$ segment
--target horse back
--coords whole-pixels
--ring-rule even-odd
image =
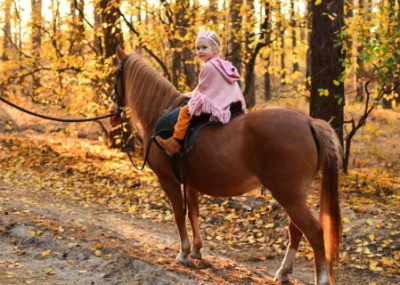
[[[269,181],[277,181],[272,177],[280,177],[287,180],[290,176],[294,177],[300,168],[311,179],[315,176],[318,160],[317,147],[313,137],[310,125],[312,118],[294,109],[286,108],[266,108],[248,113],[237,117],[227,124],[207,127],[203,131],[189,156],[189,179],[195,186],[202,185],[200,191],[208,193],[207,187],[214,187],[225,189],[232,184],[232,189],[226,192],[232,193],[235,187],[239,195],[242,188],[244,193],[252,187],[258,187],[260,183],[260,177],[270,177]]]

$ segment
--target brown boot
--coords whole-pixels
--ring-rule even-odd
[[[171,137],[165,140],[159,136],[157,136],[156,139],[157,141],[167,153],[168,155],[172,156],[179,153],[181,148],[181,146],[175,138]]]

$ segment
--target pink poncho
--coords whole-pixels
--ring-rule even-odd
[[[189,114],[192,116],[198,116],[204,114],[211,114],[210,121],[221,122],[225,124],[230,121],[231,114],[229,109],[231,104],[235,102],[241,102],[241,113],[246,113],[246,105],[240,88],[237,82],[240,78],[236,68],[227,61],[216,58],[212,58],[204,65],[199,77],[199,84],[192,93],[192,99],[188,102],[189,110]]]

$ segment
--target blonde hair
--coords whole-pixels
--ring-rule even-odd
[[[220,52],[220,46],[221,46],[219,37],[218,36],[215,32],[210,30],[206,30],[203,28],[201,28],[198,35],[196,39],[196,41],[199,39],[205,39],[209,40],[210,43],[213,48],[217,50],[217,56],[219,56]]]

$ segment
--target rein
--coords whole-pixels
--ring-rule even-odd
[[[122,136],[126,152],[130,161],[132,165],[135,169],[140,171],[143,170],[147,162],[148,157],[151,145],[154,139],[154,137],[152,136],[149,141],[147,145],[147,147],[143,163],[142,162],[142,166],[138,167],[131,156],[131,155],[127,147],[127,142],[124,135],[122,134]],[[120,120],[121,132],[123,133],[123,125],[122,120]]]
[[[34,116],[49,120],[63,122],[81,122],[96,121],[102,119],[108,118],[113,116],[117,114],[113,113],[97,117],[92,118],[78,119],[66,119],[53,117],[47,116],[30,111],[19,106],[1,97],[0,96],[0,100],[9,105],[21,111]]]
[[[150,149],[151,146],[153,141],[154,141],[156,136],[160,134],[159,133],[155,133],[155,134],[151,136],[149,142],[148,142],[146,151],[143,163],[142,164],[139,168],[133,160],[128,150],[126,152],[133,167],[137,170],[143,170],[147,162],[148,157]],[[178,94],[172,98],[167,104],[165,110],[166,110],[171,107],[174,102],[180,95],[181,94]],[[127,148],[127,142],[123,134],[122,136],[125,148],[126,150]],[[121,130],[123,133],[123,124],[121,119],[120,122]],[[186,194],[186,190],[185,189],[185,194]],[[185,201],[186,199],[186,195],[185,196]],[[186,174],[184,177],[186,178]]]

